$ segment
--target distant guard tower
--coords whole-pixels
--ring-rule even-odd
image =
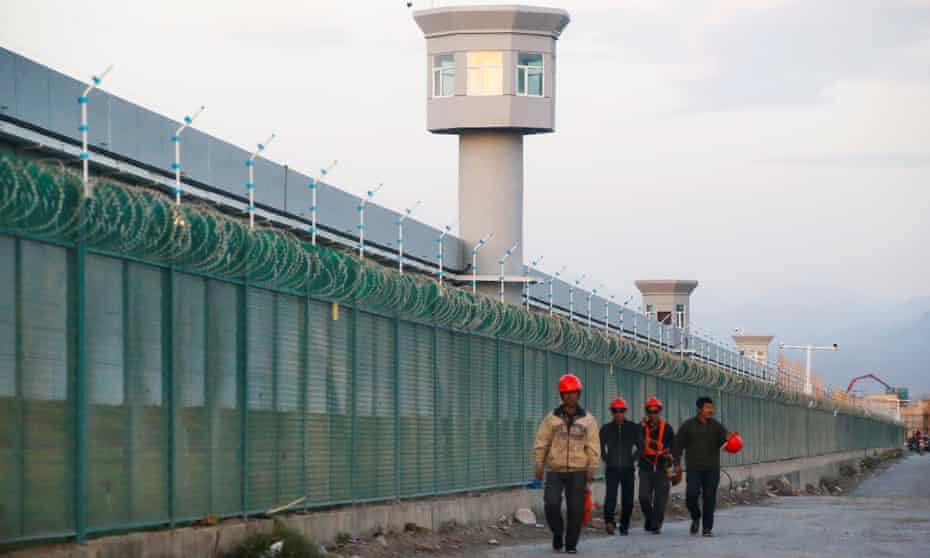
[[[484,294],[498,293],[499,261],[504,253],[516,243],[516,249],[505,263],[506,299],[510,302],[520,302],[523,256],[523,135],[554,132],[555,100],[556,41],[569,21],[568,13],[562,10],[527,6],[461,6],[416,11],[413,16],[427,40],[427,127],[432,133],[459,135],[459,225],[467,256],[482,237],[494,233],[492,239],[478,251],[477,268],[483,278],[478,287]]]
[[[774,337],[770,335],[758,335],[739,333],[732,336],[735,343],[742,354],[755,362],[764,363],[768,362],[769,346]]]
[[[635,284],[642,294],[644,310],[647,315],[662,323],[682,328],[688,328],[690,323],[690,295],[698,285],[698,281],[688,280],[637,280]]]

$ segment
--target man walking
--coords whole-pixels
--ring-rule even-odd
[[[610,408],[613,420],[603,425],[600,430],[600,438],[601,456],[606,465],[606,491],[604,503],[604,520],[608,534],[614,534],[616,527],[614,518],[617,505],[617,493],[619,484],[621,499],[621,509],[619,527],[620,535],[627,536],[633,507],[634,479],[634,446],[641,452],[643,445],[643,431],[640,425],[626,419],[627,403],[621,396],[612,401]]]
[[[553,547],[557,552],[563,549],[570,554],[576,554],[581,530],[587,484],[593,479],[600,462],[600,447],[597,422],[594,416],[587,413],[579,404],[582,387],[580,380],[574,374],[565,374],[559,379],[558,386],[562,404],[544,417],[538,429],[534,447],[534,455],[536,467],[535,478],[542,481],[545,472],[544,507],[547,522],[553,534]],[[567,512],[565,526],[561,512],[561,503],[564,491]]]
[[[671,481],[668,476],[668,470],[671,465],[671,450],[675,437],[674,429],[661,418],[662,402],[655,397],[650,397],[645,404],[646,415],[642,421],[644,444],[639,461],[639,497],[641,510],[645,519],[645,530],[657,535],[661,533],[667,501],[669,496]]]
[[[720,449],[731,436],[723,425],[713,418],[714,410],[713,400],[709,397],[701,397],[696,401],[697,415],[683,423],[674,441],[673,452],[676,475],[681,476],[681,458],[684,453],[687,465],[686,484],[686,503],[692,519],[690,530],[692,535],[697,535],[703,518],[703,536],[712,537],[717,491],[720,479]],[[697,503],[700,496],[702,500],[702,507]]]

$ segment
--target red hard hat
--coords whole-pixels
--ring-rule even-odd
[[[622,409],[626,410],[628,407],[626,401],[621,397],[617,397],[611,402],[610,407],[612,409]]]
[[[735,432],[730,434],[724,446],[725,451],[732,453],[738,453],[743,447],[743,443],[740,434],[737,432]]]
[[[559,379],[558,388],[559,393],[573,392],[582,390],[582,384],[579,378],[573,374],[569,373],[564,375]]]
[[[660,400],[653,396],[648,399],[645,404],[645,409],[649,409],[651,407],[657,407],[661,410],[663,408],[663,404]]]

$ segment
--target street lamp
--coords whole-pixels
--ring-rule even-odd
[[[378,184],[378,186],[366,192],[366,196],[361,198],[361,200],[357,207],[359,214],[359,224],[357,225],[359,232],[359,258],[364,260],[364,235],[365,225],[364,218],[365,208],[368,202],[373,199],[375,193],[376,193],[384,186],[383,182]]]
[[[778,345],[780,349],[806,350],[806,355],[805,382],[804,387],[804,393],[810,397],[812,394],[811,369],[812,351],[828,351],[837,352],[839,349],[838,344],[834,343],[828,347],[809,345],[787,345],[780,341]]]
[[[311,204],[309,207],[311,214],[311,226],[310,228],[312,245],[316,246],[316,241],[318,229],[317,224],[317,212],[318,208],[317,201],[317,192],[322,179],[327,176],[330,171],[338,164],[338,160],[333,160],[328,167],[320,169],[320,173],[318,177],[314,179],[312,177],[308,186],[311,191]]]
[[[186,128],[191,126],[196,119],[203,111],[206,107],[202,105],[193,115],[185,116],[181,125],[172,137],[172,141],[175,146],[175,159],[171,166],[175,174],[175,183],[174,190],[176,206],[180,206],[181,200],[181,143],[181,134]]]
[[[573,286],[570,286],[569,291],[569,314],[570,322],[573,321],[574,297],[574,289],[579,286],[583,282],[586,277],[586,274],[582,274],[582,276],[575,281]]]
[[[524,265],[524,280],[523,291],[524,293],[525,307],[528,312],[530,305],[529,280],[529,273],[530,265],[534,268],[535,269],[538,265],[544,258],[544,256],[541,256],[537,259],[532,261],[531,264],[529,265]]]
[[[473,248],[471,252],[472,258],[472,294],[476,296],[477,290],[477,256],[479,249],[485,245],[494,235],[493,231],[487,235],[478,242]]]
[[[500,283],[500,289],[499,291],[500,301],[503,305],[504,301],[505,283],[505,275],[504,268],[506,260],[511,256],[514,250],[516,250],[518,243],[515,242],[511,248],[507,250],[499,261],[500,267],[500,273],[499,277]]]
[[[553,287],[554,283],[554,279],[550,278],[548,282],[549,288],[548,296],[549,308],[549,315],[552,316],[553,314],[553,309],[554,289]],[[555,273],[555,278],[560,278],[562,273],[564,273],[567,268],[568,267],[563,265],[559,271]]]
[[[249,179],[246,187],[248,192],[249,202],[247,210],[249,214],[250,230],[254,230],[254,191],[255,187],[254,180],[254,161],[258,154],[264,151],[269,144],[276,138],[275,134],[271,134],[268,139],[263,142],[258,144],[256,149],[246,162],[249,175]]]
[[[80,159],[82,160],[83,176],[84,196],[88,197],[92,194],[89,184],[89,162],[88,133],[87,106],[89,94],[100,85],[101,82],[112,69],[114,65],[109,65],[99,76],[94,75],[86,88],[78,98],[77,101],[81,109],[81,123],[78,130],[81,132],[82,144],[82,150],[80,154]]]
[[[403,226],[404,222],[412,213],[415,209],[421,205],[421,200],[417,200],[411,208],[406,208],[397,221],[398,229],[398,265],[399,273],[403,275],[404,244],[403,246]]]

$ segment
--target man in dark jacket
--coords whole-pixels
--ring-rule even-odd
[[[692,535],[697,535],[703,516],[703,536],[711,538],[714,524],[714,515],[718,485],[720,480],[720,449],[727,441],[729,434],[726,428],[719,422],[713,418],[714,409],[713,400],[709,397],[700,397],[696,403],[698,411],[696,417],[689,419],[682,424],[674,441],[673,454],[676,475],[681,475],[681,458],[684,453],[687,464],[686,487],[686,503],[692,519],[690,530]],[[698,505],[698,498],[702,496],[702,507]]]
[[[618,397],[609,405],[613,420],[603,425],[600,430],[601,456],[606,465],[606,491],[604,505],[604,519],[608,535],[615,532],[614,518],[617,505],[617,493],[619,484],[621,496],[621,508],[619,530],[621,535],[628,535],[630,520],[633,509],[634,475],[634,445],[638,451],[642,449],[643,443],[642,429],[639,424],[626,420],[627,404],[623,398]]]
[[[660,534],[670,490],[671,480],[667,474],[671,465],[671,450],[675,437],[674,429],[661,418],[662,402],[654,397],[650,397],[645,404],[646,415],[642,421],[644,444],[639,454],[639,497],[641,510],[645,519],[645,530],[654,534]]]

